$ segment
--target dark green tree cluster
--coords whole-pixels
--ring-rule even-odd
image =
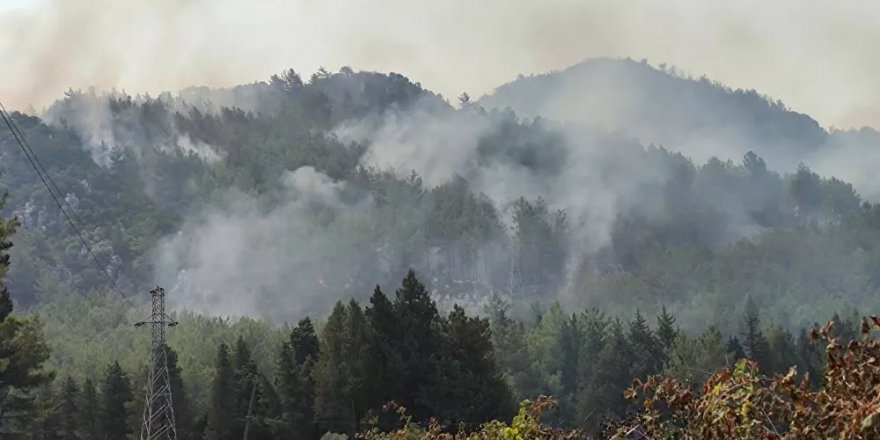
[[[488,320],[469,316],[458,306],[445,318],[440,315],[424,284],[410,271],[392,302],[377,286],[372,296],[370,306],[363,308],[355,301],[337,304],[318,335],[310,319],[301,320],[280,348],[274,378],[263,376],[250,358],[250,351],[241,338],[231,351],[224,343],[218,349],[206,420],[205,439],[240,439],[246,427],[251,438],[317,438],[327,432],[345,433],[352,436],[374,418],[387,419],[382,407],[391,402],[405,406],[421,421],[435,416],[448,423],[464,423],[469,426],[510,415],[514,399],[500,372],[493,349]]]
[[[40,388],[52,379],[52,375],[43,368],[50,355],[49,349],[42,336],[40,322],[35,319],[25,319],[13,315],[13,301],[3,280],[10,266],[10,257],[8,252],[12,246],[10,238],[18,225],[17,221],[0,218],[0,437],[16,438],[28,428],[28,422],[40,405],[35,397]],[[0,210],[7,199],[5,194],[0,194]]]

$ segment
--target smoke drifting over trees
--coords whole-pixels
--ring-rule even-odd
[[[799,327],[820,318],[828,307],[839,310],[873,303],[873,242],[853,248],[834,234],[844,233],[856,241],[873,212],[858,194],[877,193],[867,174],[876,132],[827,132],[811,119],[748,91],[734,91],[706,79],[695,81],[634,61],[601,59],[586,62],[560,73],[518,80],[475,102],[463,95],[457,108],[399,74],[320,70],[306,80],[290,69],[263,81],[226,90],[196,88],[156,97],[72,91],[45,111],[45,121],[19,115],[21,123],[92,226],[86,231],[102,244],[98,250],[124,284],[162,283],[175,307],[225,315],[253,315],[287,322],[305,314],[325,315],[339,298],[365,299],[376,283],[392,283],[413,267],[422,274],[443,309],[457,302],[478,313],[492,291],[523,303],[560,301],[571,307],[601,305],[614,314],[639,307],[651,314],[669,306],[687,327],[715,318],[724,326],[724,311],[744,307],[744,292],[755,292],[771,310],[794,309],[779,324]],[[25,263],[10,273],[10,283],[25,304],[51,294],[46,286],[63,278],[66,290],[85,292],[100,287],[97,275],[82,262],[62,223],[16,158],[7,154],[2,173],[11,193],[10,206],[25,226],[24,242],[46,235],[60,237],[57,245],[17,246]],[[753,277],[740,277],[741,260],[768,259]],[[836,178],[835,171],[855,177],[856,187]],[[807,249],[823,247],[829,264]]]

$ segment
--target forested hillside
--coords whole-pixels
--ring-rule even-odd
[[[821,174],[834,175],[856,185],[860,192],[875,199],[880,195],[880,186],[870,177],[873,161],[864,161],[857,158],[877,158],[880,135],[875,129],[865,127],[860,130],[824,130],[811,116],[791,110],[782,102],[765,96],[754,90],[733,89],[704,76],[695,78],[682,69],[662,64],[658,67],[628,59],[603,59],[585,61],[559,72],[523,77],[497,88],[494,93],[480,99],[478,103],[488,108],[510,107],[521,116],[532,118],[537,116],[582,124],[594,124],[610,130],[620,130],[637,138],[644,144],[652,143],[667,146],[701,162],[713,156],[734,160],[751,150],[766,160],[777,171],[792,170],[802,161]]]
[[[568,307],[600,306],[613,313],[629,313],[634,306],[654,315],[663,306],[679,314],[685,327],[711,322],[732,331],[728,310],[741,310],[750,294],[783,326],[797,328],[825,318],[825,312],[875,306],[877,285],[876,212],[849,184],[830,176],[819,176],[805,166],[773,170],[753,151],[733,161],[713,158],[695,163],[674,146],[641,145],[624,131],[520,117],[510,110],[485,110],[462,95],[458,110],[404,77],[344,70],[338,73],[318,72],[306,82],[291,70],[266,82],[217,91],[195,89],[156,98],[72,91],[45,112],[45,118],[17,115],[28,139],[83,220],[100,259],[127,291],[143,292],[143,286],[158,283],[168,287],[173,304],[195,311],[263,317],[287,323],[304,313],[327,315],[336,299],[367,297],[373,285],[393,282],[413,267],[423,274],[442,306],[458,302],[475,311],[494,290],[521,304],[561,302]],[[99,271],[87,258],[22,156],[7,137],[3,144],[2,183],[10,198],[6,209],[23,223],[12,255],[22,263],[13,267],[8,280],[15,299],[25,306],[40,303],[63,289],[80,294],[107,288]],[[704,82],[717,101],[735,103],[738,95]],[[775,130],[792,133],[792,127],[777,123]]]
[[[78,217],[99,264],[95,265],[11,137],[0,137],[0,189],[8,194],[1,218],[18,218],[0,230],[0,238],[14,242],[3,282],[23,321],[0,315],[18,327],[42,329],[47,345],[33,361],[56,373],[56,381],[40,380],[32,385],[46,439],[66,417],[57,406],[99,399],[114,426],[89,423],[70,430],[100,429],[79,438],[122,438],[136,426],[149,334],[130,325],[146,314],[148,286],[163,285],[179,325],[169,332],[184,438],[239,438],[252,391],[257,396],[253,438],[289,438],[293,431],[315,439],[325,432],[352,433],[369,428],[371,416],[385,429],[396,425],[379,411],[389,399],[405,406],[418,423],[436,416],[447,429],[512,416],[517,400],[553,394],[561,408],[547,423],[599,433],[603,425],[636,409],[622,394],[632,380],[661,372],[695,385],[742,356],[755,360],[766,373],[784,373],[792,364],[819,377],[822,354],[809,342],[807,328],[833,318],[842,339],[855,338],[854,310],[869,313],[880,306],[880,212],[867,177],[854,185],[834,174],[813,172],[812,162],[827,171],[877,154],[877,132],[828,132],[813,121],[753,92],[733,91],[708,80],[695,81],[633,61],[598,60],[547,76],[521,79],[474,103],[465,93],[454,105],[399,74],[322,70],[303,80],[293,69],[261,82],[224,90],[195,88],[156,97],[73,90],[39,115],[12,115]],[[571,77],[587,82],[585,108],[620,108],[610,123],[580,111],[580,95],[566,90]],[[134,310],[111,289],[104,270],[141,310]]]

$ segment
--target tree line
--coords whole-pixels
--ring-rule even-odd
[[[359,433],[394,431],[409,422],[427,427],[431,421],[447,432],[470,432],[493,420],[509,420],[516,414],[516,402],[544,395],[554,396],[558,410],[542,415],[541,424],[597,435],[626,420],[641,409],[623,394],[633,381],[661,373],[695,392],[718,370],[732,365],[739,359],[749,359],[767,375],[787,372],[792,365],[810,374],[815,388],[824,370],[824,354],[803,330],[795,335],[777,326],[762,326],[759,307],[750,300],[739,333],[725,336],[712,325],[699,334],[687,334],[677,327],[675,317],[664,311],[651,322],[638,311],[628,321],[608,317],[595,308],[568,315],[557,305],[547,310],[532,309],[532,316],[513,318],[509,304],[495,295],[484,317],[470,316],[458,306],[441,315],[426,286],[410,271],[391,299],[377,286],[366,305],[340,302],[318,328],[310,318],[301,319],[278,349],[274,366],[261,370],[248,344],[240,337],[230,344],[221,341],[211,362],[207,401],[197,404],[190,395],[194,385],[185,383],[178,360],[183,347],[167,347],[178,433],[181,439],[240,439],[247,424],[250,439],[321,438],[332,433],[353,438]],[[113,361],[100,376],[81,377],[38,375],[30,382],[4,384],[29,396],[29,406],[19,409],[20,418],[4,432],[34,439],[130,438],[139,430],[142,396],[138,391],[147,370],[126,371]],[[857,328],[850,321],[835,317],[834,336],[843,341],[857,339]],[[401,420],[394,408],[405,408],[407,420]],[[28,367],[39,372],[39,362]],[[35,349],[23,346],[21,354]],[[43,344],[43,359],[49,356]]]

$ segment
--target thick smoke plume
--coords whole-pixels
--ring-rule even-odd
[[[0,54],[5,64],[0,94],[16,108],[43,107],[69,88],[121,89],[136,93],[176,90],[193,85],[228,86],[267,76],[290,66],[312,72],[322,65],[334,71],[345,64],[368,70],[398,71],[451,98],[466,90],[476,96],[517,75],[560,69],[586,58],[602,56],[623,56],[683,66],[698,75],[704,74],[735,87],[755,87],[817,117],[822,124],[846,128],[880,124],[878,117],[880,58],[871,56],[880,31],[875,22],[880,4],[866,0],[830,4],[822,0],[749,1],[708,4],[701,0],[602,2],[571,0],[488,0],[477,3],[461,0],[422,2],[383,0],[379,2],[288,0],[160,0],[145,2],[126,0],[18,0],[19,8],[0,8]]]
[[[344,184],[337,182],[309,167],[303,167],[285,174],[276,206],[267,206],[256,199],[237,192],[229,192],[211,208],[187,220],[180,232],[159,244],[156,255],[157,267],[161,282],[169,286],[174,306],[202,312],[232,316],[253,315],[286,318],[322,309],[335,300],[324,297],[327,283],[338,278],[331,272],[346,269],[328,265],[328,261],[336,261],[356,244],[349,241],[343,224],[347,216],[370,205],[369,199],[354,205],[343,205],[338,196]]]

